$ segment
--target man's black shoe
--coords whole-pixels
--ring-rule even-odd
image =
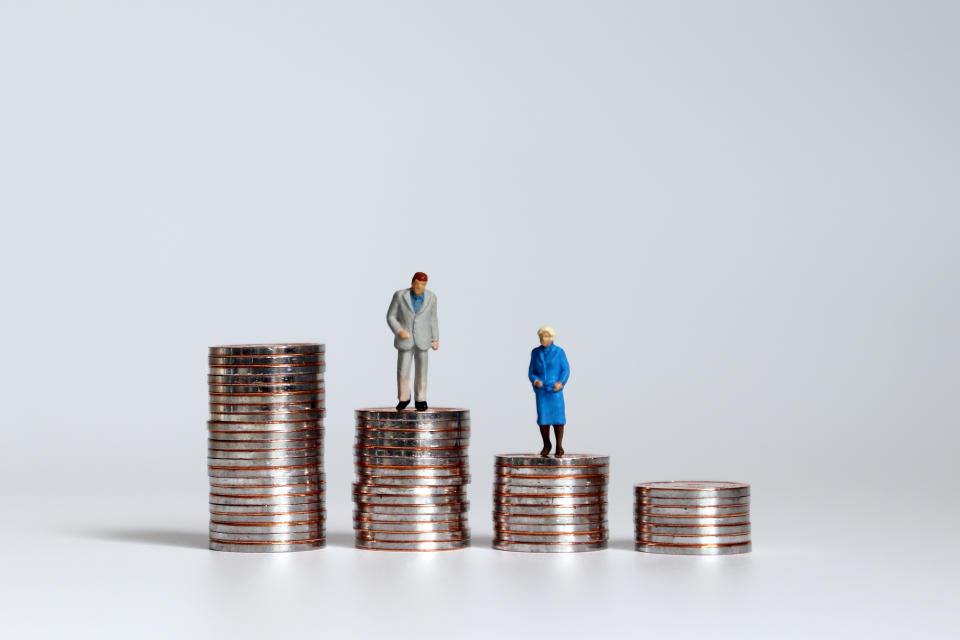
[[[404,401],[399,401],[396,407],[396,411],[401,411],[405,409],[409,403],[411,401],[408,400]]]
[[[425,401],[415,401],[415,407],[417,411],[424,411],[428,409],[427,402]]]

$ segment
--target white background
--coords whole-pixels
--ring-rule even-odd
[[[958,219],[960,11],[953,2],[168,2],[5,2],[0,5],[0,194],[3,296],[2,620],[12,637],[325,636],[340,630],[394,637],[515,635],[691,637],[945,637],[956,632],[958,499]],[[307,340],[327,343],[328,549],[269,557],[208,552],[205,455],[206,347],[221,343]],[[439,554],[391,554],[352,550],[350,489],[353,408],[394,404],[395,351],[384,317],[391,295],[421,269],[439,299],[440,351],[431,354],[430,403],[472,410],[472,549]],[[611,454],[609,551],[548,557],[490,550],[492,455],[539,447],[526,364],[541,324],[552,324],[569,358],[567,450]],[[737,480],[753,484],[754,553],[730,558],[657,557],[632,551],[632,484],[664,479]]]

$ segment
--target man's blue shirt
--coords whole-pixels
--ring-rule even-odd
[[[424,299],[424,294],[422,293],[419,295],[414,294],[413,290],[411,288],[410,293],[411,302],[415,313],[418,313],[422,306]]]

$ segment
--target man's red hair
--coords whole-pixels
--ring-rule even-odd
[[[420,281],[427,282],[428,280],[427,274],[426,274],[422,272],[416,272],[413,277],[411,282],[416,281]]]

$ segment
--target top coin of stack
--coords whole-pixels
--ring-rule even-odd
[[[322,471],[325,349],[320,343],[228,345],[209,348],[210,419],[208,423],[208,467],[210,479],[210,549],[226,551],[269,552],[305,550],[324,546],[324,475]]]
[[[470,536],[468,527],[466,485],[469,481],[467,455],[470,426],[469,410],[433,408],[424,411],[397,411],[391,408],[357,410],[355,455],[357,478],[353,491],[355,504],[354,521],[357,548],[402,551],[429,551],[457,549],[469,546]]]
[[[608,537],[606,514],[609,456],[568,453],[559,458],[542,457],[536,454],[505,454],[495,456],[494,510],[493,514],[495,534],[493,545],[498,550],[537,552],[579,552],[606,548]]]
[[[745,483],[709,481],[675,481],[635,484],[636,550],[646,552],[682,555],[722,555],[751,552],[750,515],[750,485]]]

